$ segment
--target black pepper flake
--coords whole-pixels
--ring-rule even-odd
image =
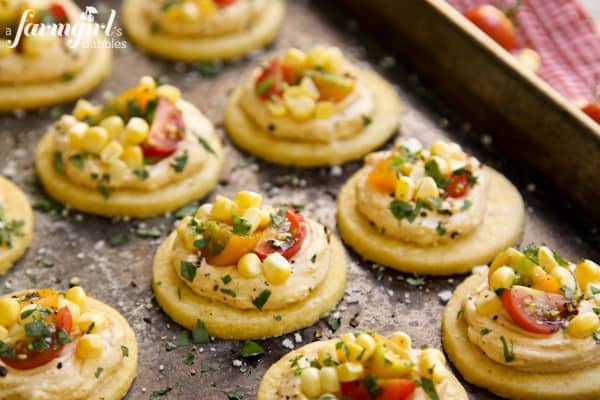
[[[8,373],[8,371],[5,367],[1,366],[0,367],[0,377],[6,377]]]
[[[316,262],[317,256],[315,253],[311,258],[311,262],[314,263]]]
[[[450,239],[455,239],[458,235],[459,237],[459,232],[455,231],[453,231],[450,236],[452,238]]]
[[[355,313],[354,315],[349,322],[349,325],[353,328],[357,328],[359,325],[358,319],[359,315],[359,313]]]
[[[276,125],[271,123],[272,124],[267,125],[269,126],[267,127],[270,132],[272,132],[276,130]]]
[[[62,366],[62,362],[59,362],[57,365],[57,369],[60,369],[58,370],[62,369],[63,365]]]

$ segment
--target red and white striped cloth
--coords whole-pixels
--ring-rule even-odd
[[[517,49],[528,47],[537,51],[541,58],[541,66],[537,74],[563,95],[576,102],[593,100],[593,93],[596,75],[600,91],[600,35],[596,29],[593,21],[577,0],[523,0],[516,15],[517,23]],[[487,3],[497,5],[498,1],[472,0],[448,0],[449,3],[462,12],[474,6]],[[504,5],[509,6],[514,2],[505,0]]]

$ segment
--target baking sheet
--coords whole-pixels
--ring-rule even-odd
[[[346,294],[332,316],[340,319],[341,327],[333,334],[326,320],[294,334],[259,342],[267,352],[257,359],[244,360],[240,355],[242,342],[217,340],[208,345],[187,346],[167,351],[167,347],[183,329],[170,321],[153,299],[150,283],[151,259],[159,244],[173,227],[174,217],[170,215],[143,221],[127,221],[98,218],[72,211],[37,212],[34,242],[24,258],[7,274],[0,278],[0,294],[35,287],[66,288],[74,276],[96,297],[121,311],[135,330],[140,347],[138,376],[126,399],[149,399],[154,391],[169,387],[173,389],[160,399],[227,399],[227,393],[242,390],[245,399],[254,399],[261,377],[271,364],[290,350],[320,337],[327,338],[359,328],[368,328],[387,333],[400,329],[411,335],[416,345],[427,344],[439,347],[443,302],[440,298],[464,277],[425,278],[423,286],[415,287],[411,276],[379,268],[349,251],[349,276]],[[424,86],[417,72],[404,67],[407,54],[390,54],[360,31],[358,24],[321,2],[288,1],[288,14],[280,39],[266,51],[273,51],[291,46],[306,47],[323,42],[340,46],[346,54],[382,72],[396,87],[403,103],[402,134],[415,136],[427,143],[443,137],[457,141],[482,160],[503,172],[517,185],[526,200],[527,216],[523,245],[532,242],[549,244],[570,260],[585,257],[600,260],[599,231],[566,200],[566,196],[545,183],[545,179],[530,172],[518,161],[495,151],[493,141],[484,126],[471,126],[468,113],[458,112],[435,95],[435,88]],[[202,77],[195,65],[160,61],[146,56],[128,42],[128,49],[116,51],[112,75],[89,97],[99,101],[136,83],[142,74],[159,75],[183,89],[185,97],[200,108],[216,124],[225,144],[225,166],[222,179],[209,200],[217,193],[231,196],[243,188],[261,192],[269,203],[304,203],[306,214],[335,230],[335,196],[344,181],[360,167],[360,162],[338,167],[309,170],[284,168],[257,161],[234,148],[223,133],[222,122],[226,96],[264,54],[260,52],[228,64],[216,77]],[[60,110],[71,111],[70,105],[37,112],[0,116],[0,173],[10,178],[25,190],[34,204],[46,209],[48,199],[35,182],[33,159],[35,144]],[[155,228],[162,234],[159,239],[140,238],[137,234],[140,228]],[[496,399],[484,390],[466,385],[472,399]],[[113,248],[109,240],[127,234],[130,242]],[[94,4],[102,12],[111,7],[118,7],[119,1]],[[194,355],[194,365],[188,365],[183,362],[191,351]]]

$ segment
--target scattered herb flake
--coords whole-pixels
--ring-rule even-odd
[[[426,393],[430,400],[439,400],[439,397],[435,388],[433,381],[425,377],[422,377],[418,385],[422,388],[425,393]]]
[[[329,316],[326,321],[329,328],[332,332],[335,332],[339,329],[340,325],[340,320],[339,316],[337,319],[333,314]]]
[[[184,364],[189,365],[193,365],[195,358],[195,357],[194,353],[190,352],[188,352],[185,359],[183,360]]]
[[[188,160],[188,156],[187,153],[174,158],[173,163],[172,161],[171,166],[175,171],[175,172],[180,173],[184,170]]]
[[[108,200],[110,197],[111,193],[109,189],[106,186],[102,185],[98,185],[97,188],[98,192],[102,195],[105,200]]]
[[[222,282],[226,285],[229,284],[232,280],[231,276],[228,274],[221,278]]]
[[[373,119],[372,118],[371,116],[367,115],[362,115],[361,118],[362,118],[363,126],[365,127],[371,124]]]
[[[245,236],[249,233],[252,228],[252,226],[247,220],[236,215],[233,215],[232,220],[233,229],[233,233],[240,236]]]
[[[124,357],[129,357],[129,350],[127,346],[121,345],[121,350],[123,358]]]
[[[254,341],[250,341],[248,340],[243,343],[243,345],[241,351],[241,356],[245,358],[256,357],[262,355],[265,351],[263,347],[259,344]]]
[[[237,296],[235,291],[226,288],[222,288],[221,287],[220,292],[226,295],[230,296],[234,298]]]
[[[63,168],[63,162],[62,153],[59,151],[55,151],[53,157],[53,166],[54,170],[58,173],[61,173]]]
[[[271,290],[265,289],[260,293],[258,297],[254,298],[252,302],[258,310],[262,311],[262,309],[268,300],[271,294]]]
[[[207,140],[200,136],[196,135],[198,141],[203,147],[206,151],[216,156],[216,153],[212,147],[208,142]]]
[[[189,204],[181,208],[175,212],[174,217],[177,220],[182,219],[187,216],[193,216],[198,208],[198,204],[199,203],[196,202]]]
[[[197,320],[196,325],[193,327],[192,332],[192,340],[194,344],[206,344],[210,342],[210,338],[206,329],[205,326],[204,322],[200,320]]]
[[[195,263],[187,261],[181,261],[180,266],[180,272],[182,276],[190,282],[193,282],[195,278],[197,269]]]
[[[165,395],[172,391],[172,388],[170,387],[163,387],[151,393],[150,400],[153,400],[157,398]]]
[[[110,247],[118,247],[123,245],[129,242],[129,238],[128,234],[124,233],[123,234],[119,234],[110,238],[109,243]]]
[[[425,285],[426,282],[424,277],[420,277],[415,275],[414,277],[410,277],[406,278],[406,281],[408,285],[415,287],[421,286]]]
[[[98,367],[94,375],[97,379],[98,379],[104,370],[102,367]]]
[[[153,238],[153,239],[161,237],[161,233],[159,229],[155,228],[138,228],[136,232],[136,235],[141,238]]]
[[[244,394],[243,390],[239,389],[234,391],[229,392],[226,394],[228,399],[229,400],[243,400],[244,396]]]
[[[463,211],[465,211],[469,209],[472,205],[472,201],[468,200],[465,200],[463,204],[463,205],[460,210]]]
[[[513,350],[513,344],[511,340],[510,342],[510,346],[509,344],[504,336],[500,336],[500,340],[502,341],[504,358],[506,362],[510,362],[514,360],[515,356]]]
[[[378,385],[376,380],[373,376],[369,374],[363,380],[363,385],[368,394],[372,397],[376,397],[378,396],[382,393],[383,389]]]
[[[490,333],[491,331],[491,330],[487,328],[484,328],[480,330],[480,335],[483,336],[484,336]]]
[[[147,169],[143,168],[136,168],[138,169],[134,169],[133,172],[139,179],[143,181],[149,178],[149,173]]]
[[[204,77],[213,77],[217,75],[222,71],[223,67],[223,63],[220,61],[212,61],[208,62],[203,62],[198,65],[197,69],[200,74]]]
[[[180,332],[177,336],[175,340],[175,344],[179,347],[187,346],[191,344],[191,341],[190,332],[185,330]]]

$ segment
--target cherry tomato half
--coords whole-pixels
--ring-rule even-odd
[[[487,4],[473,7],[465,12],[464,16],[468,19],[504,48],[510,52],[515,46],[515,36],[514,25],[504,12],[493,6]]]
[[[158,101],[154,119],[152,124],[147,142],[142,146],[145,157],[158,158],[167,156],[173,153],[176,149],[178,144],[182,138],[182,132],[184,129],[184,122],[181,112],[168,100],[161,97]]]
[[[585,113],[591,118],[598,123],[600,123],[600,103],[596,102],[594,103],[590,103],[581,108],[581,110]]]
[[[387,379],[383,380],[379,380],[378,385],[381,389],[381,393],[375,397],[370,396],[361,380],[350,382],[341,383],[341,389],[342,395],[350,400],[407,400],[414,393],[416,386],[412,380],[404,379]]]
[[[66,12],[62,5],[61,5],[57,3],[54,3],[49,6],[48,10],[49,12],[53,17],[56,22],[64,22],[68,19],[67,18]]]
[[[33,351],[28,353],[27,358],[22,360],[17,358],[7,358],[1,357],[2,361],[11,368],[22,370],[30,370],[46,364],[59,356],[64,346],[65,345],[60,345],[55,348],[56,332],[52,336],[49,343],[49,347],[47,350],[39,351]],[[56,319],[56,329],[62,329],[67,335],[70,334],[72,327],[72,316],[69,309],[66,307],[62,307],[58,312]]]
[[[233,4],[237,0],[214,0],[217,5],[222,7],[225,6]]]
[[[543,292],[533,289],[522,287],[513,287],[503,291],[501,295],[502,303],[514,322],[522,328],[530,332],[544,334],[550,334],[559,331],[569,313],[576,311],[571,311],[569,306],[570,302],[567,298],[560,294]]]
[[[254,250],[262,261],[270,254],[278,252],[284,256],[288,260],[292,258],[300,249],[306,236],[306,223],[304,217],[297,211],[293,208],[289,208],[286,213],[286,219],[288,223],[280,227],[271,227],[266,229]],[[287,236],[286,240],[281,240],[282,235]]]
[[[454,198],[458,198],[464,196],[468,191],[470,187],[469,181],[466,173],[458,175],[453,175],[446,189],[448,196]]]

